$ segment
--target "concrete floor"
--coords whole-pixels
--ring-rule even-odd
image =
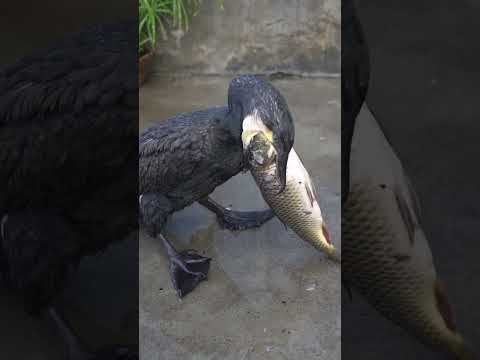
[[[140,338],[141,360],[194,360],[340,359],[341,312],[340,301],[340,267],[327,259],[288,230],[275,218],[259,229],[236,232],[219,229],[215,216],[196,204],[172,216],[164,234],[181,248],[195,248],[213,259],[208,281],[204,282],[192,293],[182,300],[178,299],[172,287],[162,246],[158,241],[140,232]],[[334,243],[340,247],[340,107],[339,79],[288,79],[273,82],[286,97],[295,122],[296,130],[295,148],[302,158],[316,185]],[[165,119],[178,113],[225,104],[229,78],[215,77],[172,79],[154,76],[140,91],[140,127],[145,128],[152,121]],[[246,174],[233,178],[214,192],[213,196],[218,202],[236,209],[262,209],[266,206],[250,175]]]
[[[422,223],[431,247],[438,274],[445,283],[457,318],[459,328],[468,340],[480,350],[480,313],[478,306],[480,291],[476,274],[480,273],[479,250],[480,226],[478,153],[479,155],[478,135],[480,131],[478,97],[480,46],[477,39],[479,3],[470,1],[451,2],[444,0],[417,1],[413,0],[397,1],[372,0],[358,1],[359,11],[371,52],[371,80],[368,98],[369,105],[384,129],[416,188],[422,207]],[[352,303],[346,295],[342,310],[342,359],[396,360],[411,359],[444,359],[419,343],[404,331],[381,317],[355,293]]]

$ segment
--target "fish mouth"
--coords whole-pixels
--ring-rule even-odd
[[[250,160],[249,162],[250,166],[267,166],[274,162],[276,163],[275,171],[277,186],[276,195],[282,194],[286,186],[288,154],[282,150],[282,146],[276,141],[271,132],[257,131],[249,131],[242,134],[242,141],[244,145],[245,153],[246,158]]]

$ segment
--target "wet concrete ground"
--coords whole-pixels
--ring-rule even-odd
[[[220,229],[215,216],[199,205],[195,205],[175,214],[168,223],[165,233],[180,249],[193,248],[213,258],[208,281],[204,282],[192,293],[182,300],[177,299],[167,271],[168,266],[161,243],[140,232],[140,347],[142,360],[194,360],[340,359],[341,312],[340,303],[340,268],[288,230],[275,218],[259,229],[236,232]],[[273,82],[286,97],[296,125],[295,147],[314,181],[320,197],[320,203],[335,244],[340,246],[340,98],[339,79],[287,79]],[[175,79],[153,77],[140,91],[140,112],[141,128],[148,126],[151,121],[162,120],[179,113],[225,104],[229,78],[213,77]],[[240,210],[264,209],[266,205],[249,174],[241,174],[214,191],[213,198],[222,204]]]

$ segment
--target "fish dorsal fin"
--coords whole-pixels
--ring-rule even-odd
[[[409,192],[410,198],[412,202],[414,212],[416,217],[417,223],[421,223],[421,208],[419,199],[417,194],[411,182],[409,177],[404,173],[404,178]]]

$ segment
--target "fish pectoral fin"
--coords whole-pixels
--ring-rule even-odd
[[[310,203],[311,207],[313,208],[315,201],[316,203],[315,191],[314,189],[309,182],[307,182],[304,184]]]
[[[419,199],[417,194],[410,179],[404,174],[405,182],[406,182],[408,191],[413,204],[413,210],[418,223],[422,222],[421,221],[421,208]]]
[[[437,308],[442,317],[444,321],[446,326],[452,331],[457,331],[456,321],[452,306],[448,298],[444,283],[440,279],[436,279],[434,287],[434,291],[436,302]]]
[[[395,186],[394,190],[395,200],[404,224],[406,228],[411,245],[415,244],[414,243],[415,231],[419,226],[419,225],[414,212],[411,208],[404,194],[399,186]]]

